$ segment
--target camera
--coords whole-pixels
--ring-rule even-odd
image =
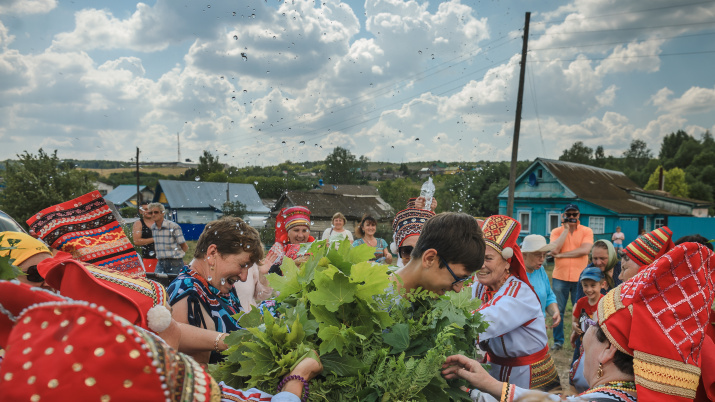
[[[577,221],[577,219],[575,218],[567,218],[563,220],[563,223],[576,223]]]

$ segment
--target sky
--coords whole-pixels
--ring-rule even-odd
[[[219,156],[220,161],[238,167],[323,160],[337,145],[376,162],[510,160],[526,12],[531,12],[518,159],[557,158],[577,140],[591,147],[603,146],[606,155],[621,156],[634,138],[645,141],[657,157],[663,136],[682,129],[699,139],[705,131],[715,132],[715,1],[689,0],[584,0],[564,1],[534,0],[425,1],[405,0],[326,1],[288,0],[161,0],[145,2],[93,0],[0,0],[0,159],[16,158],[17,153],[57,150],[59,158],[131,161],[140,147],[140,161],[197,160],[205,149]]]

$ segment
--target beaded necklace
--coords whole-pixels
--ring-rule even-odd
[[[627,393],[628,392],[636,393],[635,382],[631,381],[623,381],[625,382],[617,381],[612,381],[601,385],[593,387],[580,394],[582,395],[603,390],[615,390]]]

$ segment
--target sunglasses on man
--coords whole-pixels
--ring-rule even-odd
[[[568,213],[569,212],[563,214],[565,215],[563,216],[568,217],[578,217],[579,215],[579,213],[578,212]]]

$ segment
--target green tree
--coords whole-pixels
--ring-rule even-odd
[[[356,157],[347,149],[341,147],[337,147],[326,157],[325,161],[326,169],[325,167],[324,178],[326,183],[335,184],[355,184],[359,182],[359,174],[358,169],[362,161],[358,161]]]
[[[219,161],[218,155],[214,156],[210,151],[204,150],[203,155],[199,157],[199,165],[197,168],[197,174],[203,181],[209,174],[223,171],[223,165]]]
[[[407,202],[410,198],[419,196],[420,189],[410,180],[405,178],[400,178],[392,180],[387,180],[383,181],[378,184],[378,190],[381,198],[391,205],[395,212],[406,208]]]
[[[665,136],[662,141],[659,155],[659,159],[663,160],[672,159],[676,156],[675,155],[683,142],[690,140],[694,140],[695,139],[684,131],[679,130],[675,133],[672,133]]]
[[[664,170],[663,174],[664,176],[664,190],[674,196],[683,197],[688,197],[688,187],[685,176],[685,172],[679,168],[674,168],[670,170]],[[651,175],[644,189],[647,190],[659,190],[660,169],[663,168],[659,166]]]
[[[606,159],[604,150],[603,146],[599,145],[596,149],[594,155],[594,160],[593,162],[595,166],[600,167],[604,167],[606,162]]]
[[[587,146],[581,141],[578,141],[572,145],[571,148],[564,150],[562,154],[559,158],[559,160],[572,162],[584,164],[591,164],[592,162],[593,149]]]
[[[24,222],[32,215],[47,207],[69,200],[90,192],[94,190],[91,172],[75,169],[74,164],[60,161],[55,150],[51,155],[40,149],[37,155],[31,154],[26,151],[23,155],[18,155],[19,161],[6,163],[5,181],[6,187],[0,196],[0,201],[3,210],[20,222]]]
[[[239,201],[234,201],[232,202],[225,202],[222,207],[222,212],[224,216],[232,216],[242,218],[248,213],[246,205]]]

